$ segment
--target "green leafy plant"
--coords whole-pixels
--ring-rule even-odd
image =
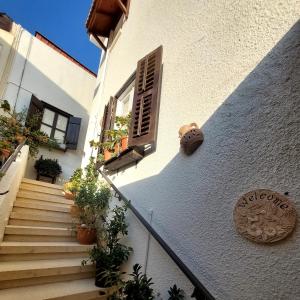
[[[96,285],[104,287],[109,287],[118,284],[120,280],[120,274],[121,276],[120,267],[123,262],[127,261],[129,256],[132,251],[132,248],[125,245],[120,242],[123,237],[128,234],[127,226],[125,215],[127,208],[128,207],[125,206],[121,207],[115,207],[111,212],[111,217],[106,217],[101,227],[98,231],[99,239],[97,245],[90,252],[90,260],[96,263]],[[81,263],[86,264],[86,259]]]
[[[129,132],[129,130],[131,122],[131,113],[127,114],[129,115],[123,116],[116,116],[115,124],[118,132],[120,136],[128,136]]]
[[[62,173],[62,171],[61,167],[57,161],[58,160],[48,158],[44,159],[42,155],[38,160],[36,160],[34,167],[40,175],[55,177]]]
[[[152,287],[151,289],[151,285],[153,285],[152,278],[148,279],[146,274],[144,274],[140,273],[141,267],[138,263],[133,266],[133,273],[129,275],[132,277],[132,280],[127,281],[124,287],[123,291],[126,300],[150,300],[154,299],[154,293]]]
[[[169,288],[168,293],[169,293],[169,297],[168,300],[180,300],[184,299],[184,291],[176,286],[176,284],[174,284],[174,286]]]
[[[77,168],[74,172],[72,176],[70,177],[69,181],[64,184],[64,190],[67,192],[69,192],[75,195],[78,191],[79,191],[82,179],[83,171],[81,168]]]
[[[51,149],[59,146],[54,139],[50,139],[47,134],[43,132],[38,129],[41,116],[38,114],[33,115],[29,118],[26,118],[27,114],[26,110],[19,112],[12,110],[7,100],[0,100],[0,108],[4,111],[0,115],[0,140],[10,142],[15,148],[20,142],[26,141],[26,144],[29,145],[29,152],[32,157],[36,157],[39,151],[39,146],[45,146]]]
[[[89,163],[85,169],[85,173],[83,177],[79,176],[82,174],[79,170],[70,178],[78,185],[78,189],[75,198],[75,202],[81,210],[80,218],[81,224],[85,224],[89,228],[96,228],[99,222],[105,218],[111,196],[111,192],[109,186],[103,182],[98,180],[98,174],[95,169],[95,165],[94,158],[91,158]]]

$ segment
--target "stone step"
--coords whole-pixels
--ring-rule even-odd
[[[48,260],[25,261],[7,262],[0,262],[0,289],[10,288],[14,287],[30,285],[33,281],[36,284],[40,283],[56,281],[65,281],[68,276],[71,275],[89,273],[85,276],[92,276],[95,269],[93,265],[89,264],[83,267],[81,264],[82,259],[79,258],[75,259],[70,259]]]
[[[39,227],[27,226],[23,226],[7,225],[5,229],[4,241],[26,241],[31,242],[29,241],[36,242],[43,241],[47,242],[54,241],[60,242],[61,241],[76,241],[76,236],[75,231],[71,230],[72,229],[60,228]]]
[[[71,223],[66,223],[56,222],[48,221],[50,222],[33,220],[19,219],[9,219],[9,225],[25,226],[40,227],[60,228],[73,229],[71,228],[75,229],[76,225],[77,224]]]
[[[72,221],[72,218],[69,212],[65,212],[48,210],[44,210],[32,208],[16,207],[14,205],[12,212],[13,213],[15,213],[25,215],[30,215],[44,217],[48,220],[47,218],[49,217],[54,218],[53,221],[56,218],[66,220],[66,222]]]
[[[100,296],[99,293],[103,294],[106,290],[98,288],[94,285],[94,278],[89,279],[85,279],[68,281],[64,282],[50,283],[31,286],[14,288],[0,290],[0,299],[7,300],[14,300],[18,299],[27,300],[71,300],[87,300],[98,299],[105,300],[108,298],[105,296]],[[101,298],[95,298],[95,292],[98,297],[103,297]],[[92,292],[92,297],[89,296]]]
[[[20,189],[18,193],[17,194],[17,199],[23,198],[22,199],[22,200],[26,199],[43,201],[52,202],[62,204],[66,204],[71,205],[75,203],[73,202],[75,201],[66,199],[63,195],[59,196],[60,195],[55,195],[38,192],[33,191],[29,191]]]
[[[14,203],[14,207],[24,208],[28,208],[42,210],[50,211],[65,212],[67,213],[70,212],[70,205],[65,204],[53,203],[44,201],[32,200],[26,199],[22,200],[22,198],[18,198]]]
[[[54,195],[63,196],[64,196],[64,191],[61,189],[52,188],[43,186],[35,185],[27,183],[21,183],[20,188],[20,189],[25,191],[37,192]]]
[[[53,184],[41,181],[34,180],[27,178],[23,178],[22,181],[22,183],[30,184],[43,187],[47,187],[50,188],[63,190],[63,186],[61,185]]]
[[[78,243],[66,242],[39,242],[34,243],[30,242],[2,242],[0,245],[0,254],[25,254],[48,253],[64,253],[69,254],[67,253],[82,252],[88,252],[94,245],[82,245]]]
[[[20,212],[16,212],[12,211],[10,215],[10,220],[14,219],[21,220],[36,221],[51,222],[68,224],[72,224],[74,221],[70,215],[71,214],[63,213],[57,213],[56,215],[52,215],[49,213],[36,213],[35,211],[31,212],[26,212],[22,211]],[[59,215],[59,214],[63,214],[64,215]]]

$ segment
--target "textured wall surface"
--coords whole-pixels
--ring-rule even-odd
[[[300,298],[299,272],[300,268],[299,248],[300,244],[300,232],[298,226],[289,238],[273,245],[259,245],[246,240],[237,234],[234,228],[232,214],[235,203],[242,194],[255,188],[266,188],[282,193],[287,192],[296,205],[299,218],[300,212],[300,31],[299,15],[300,2],[295,0],[285,1],[174,1],[156,0],[142,1],[132,0],[129,17],[123,26],[121,35],[107,59],[107,74],[102,84],[102,91],[95,99],[102,108],[118,90],[135,69],[137,61],[158,46],[163,45],[163,72],[157,147],[156,152],[148,156],[137,165],[111,176],[115,183],[143,214],[149,219],[149,212],[153,210],[152,224],[155,228],[216,298],[232,300],[283,299],[293,300]],[[191,287],[184,277],[168,259],[155,242],[151,240],[148,261],[148,271],[155,281],[155,288],[160,291],[163,299],[167,299],[166,288],[175,282],[190,293]],[[194,121],[202,128],[205,138],[203,145],[192,156],[187,157],[179,151],[178,130],[180,126]],[[144,264],[146,250],[147,234],[136,220],[130,215],[131,232],[129,237],[135,251],[129,263],[139,262]]]
[[[2,241],[4,234],[5,228],[8,223],[9,217],[20,185],[21,181],[24,176],[25,171],[27,163],[29,149],[27,145],[22,147],[21,154],[17,158],[15,162],[13,162],[7,171],[5,176],[2,179],[0,183],[0,192],[10,191],[4,195],[0,195],[0,242]]]
[[[80,167],[82,158],[89,117],[93,96],[96,78],[44,43],[33,36],[25,30],[22,30],[21,36],[8,81],[5,97],[19,111],[29,108],[32,93],[41,100],[76,117],[82,118],[81,126],[77,150],[57,151],[58,150],[49,151],[45,148],[40,148],[39,156],[42,155],[49,158],[57,158],[62,167],[62,177],[66,179],[71,176],[75,168]],[[36,178],[36,173],[34,167],[35,159],[29,159],[25,177]],[[20,84],[21,88],[17,91]]]

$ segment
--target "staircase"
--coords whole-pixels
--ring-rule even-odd
[[[64,198],[63,191],[61,186],[23,178],[8,224],[5,231],[4,239],[0,244],[0,300],[27,299],[33,300],[48,299],[107,299],[99,295],[99,289],[94,286],[94,265],[81,266],[82,259],[87,257],[88,250],[93,246],[89,245],[81,245],[77,242],[72,229],[75,224],[69,213],[73,201]]]

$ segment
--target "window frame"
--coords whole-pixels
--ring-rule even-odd
[[[45,109],[47,109],[53,112],[54,112],[54,117],[53,122],[51,126],[48,124],[41,121],[40,129],[42,125],[44,125],[50,128],[51,128],[51,132],[49,136],[50,138],[54,139],[54,135],[56,130],[57,130],[65,134],[64,137],[63,144],[67,143],[66,142],[66,137],[68,129],[70,117],[72,117],[72,115],[65,112],[43,101],[42,100],[43,106],[43,112],[42,117],[43,119]],[[67,125],[65,131],[62,130],[56,127],[58,118],[59,115],[63,116],[67,118]]]

